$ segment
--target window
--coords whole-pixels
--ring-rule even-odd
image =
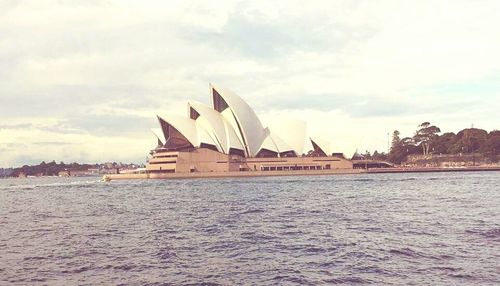
[[[194,120],[196,120],[200,115],[196,110],[191,107],[190,108],[190,118]]]

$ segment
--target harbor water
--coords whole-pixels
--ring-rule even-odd
[[[249,178],[174,180],[141,180],[102,182],[97,178],[37,178],[0,180],[0,285],[276,285],[365,285],[500,285],[500,172],[461,172],[457,173],[374,174]]]

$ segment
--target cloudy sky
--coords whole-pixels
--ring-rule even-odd
[[[444,130],[456,132],[470,126],[491,130],[500,128],[500,1],[352,1],[227,1],[161,1],[89,0],[85,1],[43,0],[32,1],[0,0],[0,167],[54,160],[59,161],[101,162],[108,161],[143,162],[156,141],[148,129],[156,127],[155,114],[170,113],[185,114],[188,99],[209,103],[208,84],[212,82],[235,91],[252,106],[267,125],[277,118],[295,117],[307,121],[309,133],[330,140],[335,151],[351,154],[355,150],[387,150],[387,133],[397,129],[410,137],[420,122],[429,121]]]

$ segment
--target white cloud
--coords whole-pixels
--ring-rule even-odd
[[[155,114],[171,112],[184,113],[187,101],[191,99],[209,103],[208,82],[215,82],[235,90],[267,120],[274,115],[294,116],[307,120],[311,133],[323,132],[336,149],[350,154],[354,149],[387,150],[386,134],[396,128],[409,137],[420,121],[431,121],[445,131],[456,131],[472,125],[489,130],[499,128],[496,114],[500,107],[500,39],[498,35],[500,2],[496,1],[308,1],[307,6],[300,1],[118,1],[5,1],[0,3],[0,156],[0,166],[19,164],[30,160],[141,161],[155,142],[149,131],[148,117],[154,125]],[[31,145],[25,149],[19,142]]]

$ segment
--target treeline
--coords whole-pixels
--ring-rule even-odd
[[[393,132],[391,149],[388,158],[389,161],[398,164],[405,161],[408,155],[415,154],[431,155],[440,154],[461,154],[480,153],[486,158],[494,162],[498,162],[500,150],[500,130],[495,130],[488,133],[486,130],[475,128],[467,128],[460,131],[456,134],[452,132],[444,133],[440,135],[441,131],[439,127],[433,125],[429,122],[424,122],[418,126],[413,137],[408,137],[400,138],[400,133],[397,129]]]
[[[26,176],[57,176],[60,172],[65,170],[78,171],[83,171],[87,170],[91,168],[95,168],[99,166],[98,164],[86,164],[72,163],[66,164],[63,162],[57,163],[54,161],[47,163],[43,160],[40,164],[36,165],[26,165],[17,168],[7,169],[11,172],[4,172],[4,177],[17,177],[21,174],[24,174]]]
[[[40,164],[34,165],[25,165],[21,167],[15,168],[10,168],[4,169],[0,168],[0,177],[19,177],[20,175],[29,176],[57,176],[62,171],[68,171],[72,172],[77,171],[87,171],[90,169],[96,169],[103,170],[101,169],[131,168],[135,168],[141,166],[133,163],[128,164],[113,162],[104,163],[98,164],[72,163],[66,164],[63,162],[57,163],[54,161],[47,163],[43,160]]]
[[[387,153],[383,152],[378,152],[376,149],[373,153],[373,154],[367,150],[363,153],[361,153],[361,154],[356,151],[354,155],[353,155],[351,159],[354,160],[371,160],[384,161],[388,160],[388,156]]]

